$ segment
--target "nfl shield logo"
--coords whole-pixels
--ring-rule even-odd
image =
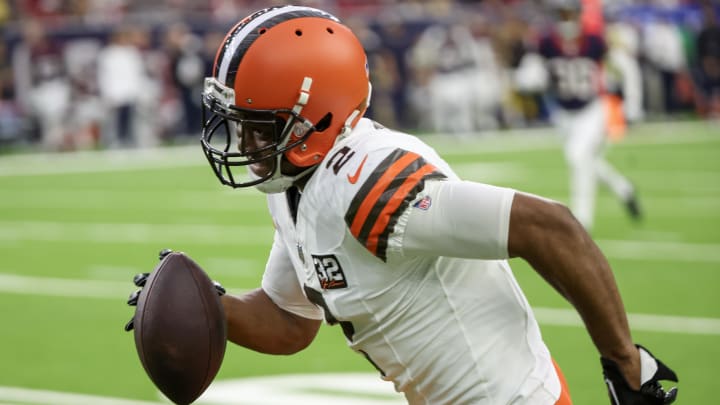
[[[432,202],[430,196],[426,196],[414,204],[414,207],[423,210],[428,210],[430,207]]]

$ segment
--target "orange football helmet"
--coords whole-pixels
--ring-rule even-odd
[[[278,6],[261,10],[245,18],[229,31],[216,55],[212,76],[205,79],[203,95],[203,114],[202,147],[215,173],[222,183],[234,187],[255,186],[265,192],[282,192],[298,178],[312,172],[335,143],[338,137],[349,132],[366,111],[370,97],[367,59],[362,45],[355,35],[335,17],[321,10],[299,6]],[[284,159],[296,168],[304,168],[300,173],[283,174],[281,168]],[[262,142],[248,142],[247,137],[263,137]],[[261,165],[266,168],[259,172],[253,169]]]

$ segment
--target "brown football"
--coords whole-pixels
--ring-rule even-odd
[[[192,404],[207,388],[219,370],[225,353],[227,332],[224,312],[218,293],[211,280],[198,264],[181,252],[173,252],[164,257],[150,275],[139,297],[136,310],[134,335],[137,352],[144,368],[152,381],[165,396],[178,405]]]

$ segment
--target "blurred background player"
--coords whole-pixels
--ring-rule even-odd
[[[111,35],[109,43],[98,53],[97,71],[99,87],[99,93],[107,109],[104,132],[105,142],[109,147],[119,147],[136,145],[141,146],[153,146],[154,140],[146,142],[150,137],[141,117],[143,98],[152,97],[155,92],[150,78],[147,73],[145,58],[142,51],[145,33],[141,26],[127,25],[118,27]]]
[[[45,26],[38,21],[30,20],[23,25],[19,44],[14,47],[10,54],[15,83],[14,93],[22,111],[27,111],[33,118],[34,124],[38,130],[37,137],[43,148],[49,150],[61,150],[66,135],[67,115],[70,108],[70,84],[66,76],[66,67],[64,63],[63,46],[54,38],[48,35]]]
[[[623,203],[633,219],[639,219],[641,215],[635,189],[631,182],[605,159],[604,154],[609,129],[622,130],[624,119],[636,120],[642,117],[642,106],[639,73],[633,70],[632,60],[628,55],[618,51],[610,53],[604,38],[600,4],[587,5],[588,14],[583,15],[583,8],[579,0],[547,0],[554,20],[553,28],[541,33],[531,50],[523,57],[515,76],[515,84],[520,91],[543,92],[550,110],[551,120],[560,131],[564,141],[564,153],[570,172],[570,208],[586,229],[591,229],[593,225],[597,187],[598,181],[607,186]],[[630,95],[623,104],[623,112],[618,117],[616,100],[608,91],[607,83],[621,82],[625,89],[616,93]],[[608,80],[609,72],[618,73],[619,80]],[[607,65],[615,66],[614,70],[608,69]],[[608,118],[614,118],[616,122],[609,122]]]
[[[702,14],[703,24],[696,38],[696,53],[697,61],[693,69],[693,75],[696,83],[698,107],[702,115],[716,119],[720,119],[720,24],[716,7],[710,0],[702,2]]]

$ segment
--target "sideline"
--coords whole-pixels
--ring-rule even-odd
[[[142,149],[110,149],[94,151],[82,151],[55,153],[45,152],[0,155],[0,177],[15,176],[26,176],[83,173],[112,172],[206,166],[207,161],[199,145],[166,146]],[[523,151],[560,149],[561,145],[554,130],[550,127],[483,132],[459,136],[431,134],[418,136],[444,156],[463,155],[477,155]],[[705,131],[714,124],[699,120],[691,121],[646,122],[639,124],[635,132],[621,143],[629,145],[650,144],[687,144],[720,142],[720,137],[708,136]]]

